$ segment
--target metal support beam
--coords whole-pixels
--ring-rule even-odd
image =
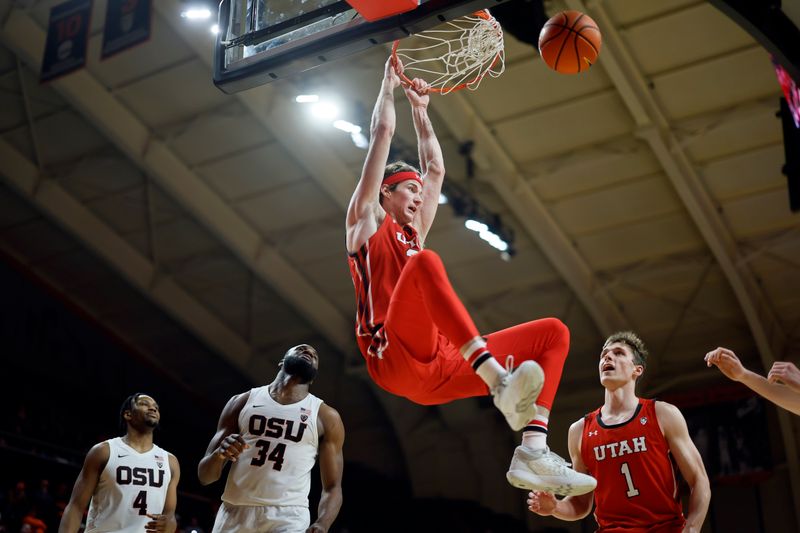
[[[273,246],[265,241],[256,229],[236,212],[198,176],[188,168],[166,144],[153,138],[147,126],[85,69],[53,82],[52,86],[136,164],[156,181],[220,239],[251,269],[296,309],[335,346],[344,353],[352,352],[355,346],[351,322],[321,293]],[[45,42],[45,33],[32,18],[20,10],[13,10],[2,30],[2,40],[28,64],[37,66],[42,56]]]
[[[565,0],[569,8],[590,14],[603,29],[604,45],[601,64],[615,85],[639,128],[638,135],[647,141],[727,279],[745,315],[766,370],[783,355],[786,342],[786,336],[755,276],[747,264],[736,264],[740,253],[733,237],[688,155],[676,137],[667,116],[649,90],[646,80],[615,27],[602,2],[590,0],[588,9],[583,0]],[[797,455],[790,451],[798,449],[789,414],[779,409],[779,421],[786,450],[795,505],[795,518],[800,529],[800,466]]]
[[[109,264],[135,287],[208,345],[225,356],[237,367],[245,371],[251,355],[250,346],[178,285],[166,276],[161,276],[153,282],[157,267],[122,238],[111,228],[52,180],[41,180],[38,168],[4,140],[0,139],[0,174],[7,183],[41,211],[63,227]]]

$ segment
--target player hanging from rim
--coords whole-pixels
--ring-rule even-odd
[[[612,335],[605,341],[598,365],[600,381],[605,389],[604,405],[571,425],[569,432],[568,445],[575,468],[593,475],[597,480],[597,488],[591,493],[557,500],[551,493],[535,491],[529,494],[528,506],[532,512],[569,521],[579,520],[591,512],[593,500],[596,500],[595,517],[601,533],[648,532],[671,533],[698,533],[702,527],[710,501],[709,481],[700,455],[689,435],[684,417],[676,407],[664,402],[638,398],[635,391],[636,382],[645,370],[647,352],[641,339],[631,332],[621,332]],[[677,465],[690,490],[688,515],[684,518],[671,456]]]
[[[371,378],[385,390],[424,405],[443,404],[457,399],[492,394],[494,402],[513,430],[523,430],[522,445],[516,448],[508,478],[517,487],[555,491],[560,494],[582,494],[595,488],[595,479],[572,470],[561,458],[548,450],[546,440],[549,415],[569,348],[569,331],[558,319],[550,318],[525,323],[482,337],[453,289],[438,255],[422,247],[434,219],[445,171],[441,149],[428,116],[429,88],[423,80],[416,79],[403,88],[409,101],[417,137],[421,172],[403,162],[386,165],[396,121],[393,92],[401,83],[402,63],[395,67],[391,59],[386,62],[381,89],[372,115],[370,143],[362,174],[349,205],[346,222],[346,243],[357,302],[356,335]],[[512,372],[515,360],[520,365]]]

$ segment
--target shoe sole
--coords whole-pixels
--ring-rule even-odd
[[[514,407],[516,413],[523,411],[529,406],[533,407],[529,416],[524,417],[525,419],[521,423],[513,425],[509,422],[509,426],[515,431],[521,430],[531,420],[536,416],[538,410],[534,404],[540,394],[544,384],[544,373],[540,365],[534,361],[525,361],[513,371],[518,372],[523,366],[530,369],[524,388],[532,391],[529,394],[517,403]],[[522,410],[519,409],[520,405],[524,406]]]
[[[532,491],[542,491],[564,496],[581,495],[590,492],[596,488],[596,483],[593,485],[587,485],[559,484],[539,479],[535,482],[531,480],[529,472],[520,472],[512,470],[507,472],[506,476],[509,483],[516,488]]]

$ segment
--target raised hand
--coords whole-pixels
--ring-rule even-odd
[[[540,491],[533,491],[528,494],[528,498],[527,502],[529,510],[535,513],[543,516],[547,516],[551,515],[555,512],[558,501],[552,493]]]
[[[782,383],[795,391],[800,393],[800,370],[793,363],[787,362],[775,362],[769,372],[767,378],[770,383]]]
[[[741,381],[745,375],[746,370],[734,352],[728,349],[721,347],[707,353],[704,359],[708,367],[715,366],[728,378],[735,381]]]
[[[401,79],[399,74],[402,73],[403,68],[402,63],[398,58],[395,62],[394,56],[390,56],[387,60],[385,65],[384,78],[383,82],[386,87],[392,90],[401,85]]]
[[[426,81],[419,78],[415,78],[410,85],[403,87],[406,95],[412,107],[418,107],[427,108],[430,98],[429,94],[430,90],[430,86]]]
[[[248,446],[240,434],[231,434],[225,438],[218,448],[217,453],[222,459],[227,459],[236,462],[239,456],[245,449],[250,447]]]

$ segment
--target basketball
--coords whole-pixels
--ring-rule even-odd
[[[550,18],[541,30],[539,37],[539,52],[545,63],[552,69],[563,74],[575,74],[588,70],[596,61],[600,51],[602,39],[599,29],[594,20],[587,15],[578,11],[562,11]]]

